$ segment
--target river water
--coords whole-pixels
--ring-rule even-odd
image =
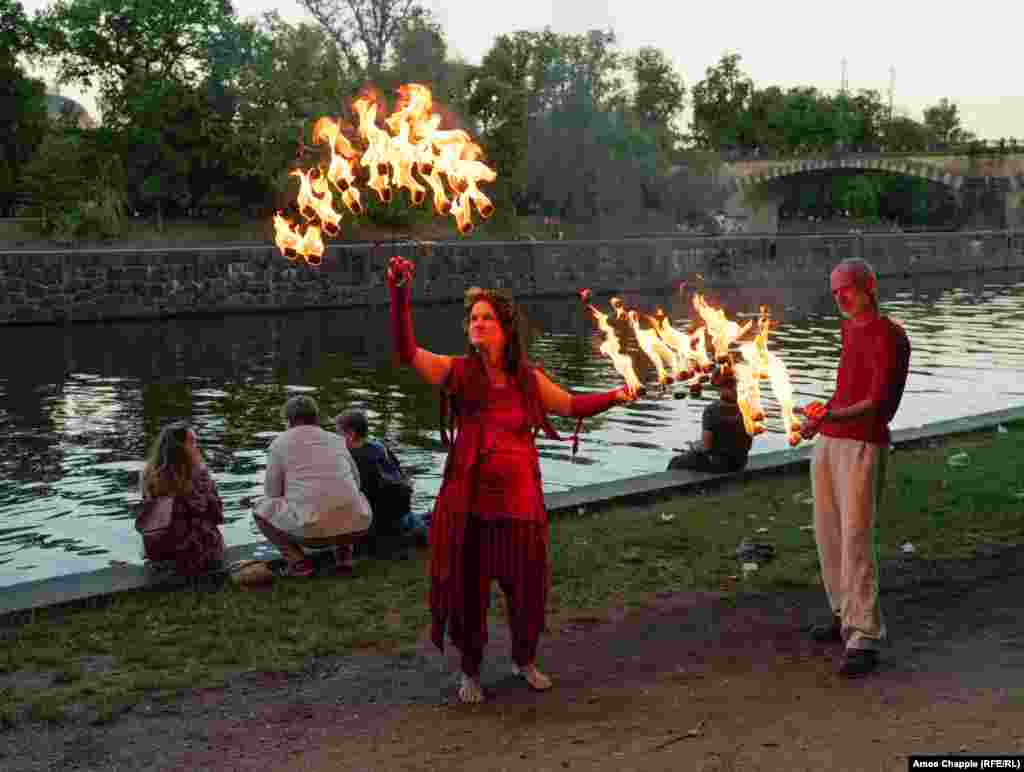
[[[410,372],[392,367],[385,307],[366,309],[89,325],[0,329],[0,585],[106,567],[113,561],[140,563],[140,543],[132,522],[142,458],[163,424],[181,418],[192,420],[225,502],[225,539],[230,546],[259,540],[241,500],[260,493],[267,444],[283,428],[278,411],[289,394],[308,392],[316,397],[326,418],[353,404],[370,413],[372,432],[394,446],[416,479],[415,508],[428,510],[439,486],[444,455],[438,440],[438,396]],[[894,429],[1024,404],[1024,271],[882,282],[883,310],[904,323],[914,348],[907,390]],[[587,421],[578,456],[572,461],[569,443],[538,439],[545,489],[551,491],[663,470],[676,448],[699,436],[701,411],[715,393],[681,399],[654,386],[650,396]],[[768,344],[788,364],[798,403],[830,395],[839,348],[839,320],[825,286],[817,293],[775,287],[707,294],[738,319],[755,317],[759,303],[768,303],[780,325]],[[535,334],[530,353],[563,386],[582,391],[612,388],[622,382],[597,349],[600,339],[576,300],[548,299],[524,303]],[[415,309],[419,344],[438,353],[460,353],[465,345],[459,305]],[[631,306],[652,310],[660,304],[682,328],[692,315],[689,294],[625,297]],[[755,439],[754,453],[786,448],[776,405],[768,387],[764,395],[769,431]],[[626,331],[622,339],[644,381],[653,382],[653,374]],[[568,436],[573,422],[559,419],[555,424]],[[597,298],[598,306],[608,311],[607,298]]]

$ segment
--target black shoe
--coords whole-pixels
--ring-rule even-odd
[[[878,666],[879,660],[878,651],[866,649],[847,649],[843,654],[838,672],[845,677],[856,677],[864,675],[874,670]]]
[[[834,618],[830,624],[821,624],[813,626],[810,631],[810,636],[814,641],[825,643],[838,642],[842,642],[842,629],[840,619]]]

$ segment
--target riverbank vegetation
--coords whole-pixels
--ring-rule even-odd
[[[504,216],[481,224],[479,238],[508,238],[518,233],[517,216],[545,217],[564,238],[661,231],[682,223],[713,228],[706,214],[722,207],[721,162],[734,157],[809,156],[838,151],[917,151],[931,148],[986,153],[1007,150],[1006,142],[982,145],[962,125],[956,104],[943,99],[917,119],[892,114],[877,91],[826,94],[812,87],[755,87],[736,53],[727,53],[689,88],[665,51],[655,48],[621,49],[613,30],[568,35],[548,30],[505,30],[477,65],[451,54],[441,22],[418,2],[301,0],[313,23],[289,23],[273,12],[258,19],[239,17],[229,4],[205,0],[148,0],[126,6],[118,0],[54,0],[30,18],[18,0],[0,0],[0,88],[12,109],[0,116],[0,215],[39,215],[30,240],[69,244],[99,240],[140,240],[171,242],[182,239],[175,221],[199,219],[230,238],[232,225],[247,224],[240,236],[264,236],[247,229],[292,202],[298,183],[287,175],[309,148],[312,122],[324,114],[352,120],[351,100],[371,86],[393,108],[396,86],[413,81],[428,83],[445,117],[445,127],[461,126],[478,138],[499,177],[487,190]],[[942,193],[918,187],[911,206],[902,188],[840,181],[797,198],[793,208],[820,216],[824,208],[921,226],[945,216]],[[406,206],[370,205],[365,220],[373,226],[429,234],[429,214]],[[32,67],[54,74],[59,82],[94,89],[102,109],[101,124],[71,100],[48,93]],[[347,219],[341,236],[360,238]],[[692,122],[682,126],[683,107],[692,107]]]
[[[427,644],[425,550],[409,561],[360,560],[354,576],[283,580],[264,591],[243,591],[229,584],[219,589],[151,591],[121,595],[97,608],[39,611],[25,624],[0,628],[0,727],[25,722],[107,722],[140,703],[171,702],[192,690],[217,687],[245,673],[301,673],[333,658],[372,654],[402,657]],[[600,622],[612,612],[638,608],[660,594],[702,590],[721,593],[724,602],[737,593],[770,593],[818,586],[817,557],[813,539],[807,471],[730,482],[709,489],[633,506],[616,505],[555,516],[551,524],[552,585],[548,629],[554,636],[563,623]],[[1024,544],[1024,493],[1019,460],[1024,452],[1024,421],[1003,428],[931,441],[926,446],[894,452],[878,531],[883,590],[922,563],[964,560],[1008,546]],[[734,551],[743,539],[774,546],[776,559],[745,572]],[[498,619],[503,611],[499,601],[491,612]]]

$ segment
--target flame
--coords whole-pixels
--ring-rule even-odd
[[[760,400],[760,380],[753,368],[745,363],[736,363],[731,367],[736,379],[737,397],[737,403],[743,419],[745,430],[750,437],[764,432],[762,421],[764,416]]]
[[[755,339],[753,350],[749,353],[757,357],[759,367],[769,380],[774,394],[780,405],[784,430],[786,431],[790,445],[795,446],[802,442],[800,432],[802,424],[795,414],[795,403],[792,386],[786,366],[778,356],[767,348],[768,333],[772,325],[767,306],[762,306],[759,321],[759,332]],[[744,357],[749,354],[744,350]]]
[[[704,322],[711,337],[716,361],[725,361],[728,357],[730,345],[744,335],[752,327],[752,320],[741,326],[736,322],[727,319],[724,310],[717,309],[707,304],[701,294],[695,293],[693,300],[693,305]]]
[[[677,380],[689,380],[692,384],[694,378],[711,367],[711,362],[706,352],[705,343],[705,327],[702,326],[690,334],[686,334],[672,326],[670,318],[658,307],[655,317],[658,336],[675,353],[674,375]]]
[[[631,390],[639,391],[641,387],[640,381],[636,374],[629,356],[621,352],[618,338],[608,321],[608,316],[589,303],[585,303],[586,308],[590,311],[599,328],[604,335],[604,339],[600,346],[601,353],[610,358],[615,368],[624,379]],[[580,294],[582,300],[589,296],[589,290],[584,290]]]
[[[275,243],[280,249],[283,255],[292,260],[297,260],[299,256],[303,256],[311,264],[316,265],[320,264],[324,248],[319,227],[311,224],[300,230],[301,226],[286,219],[278,212],[274,217]]]
[[[390,175],[391,167],[389,159],[390,135],[375,124],[378,106],[370,97],[361,97],[352,104],[359,117],[359,135],[368,144],[359,164],[367,169],[369,176],[368,187],[376,192],[381,201],[386,203],[391,201]]]
[[[769,380],[773,392],[780,405],[784,430],[791,446],[801,443],[801,424],[795,413],[793,391],[788,372],[781,358],[768,349],[768,338],[772,323],[767,306],[761,306],[756,337],[738,346],[743,361],[736,361],[736,355],[730,348],[753,327],[753,320],[742,324],[728,319],[724,310],[709,305],[700,294],[694,294],[693,305],[704,324],[688,335],[673,327],[667,314],[658,306],[653,317],[627,307],[621,298],[611,297],[609,303],[617,318],[627,320],[636,337],[638,344],[654,365],[662,385],[677,379],[690,388],[691,396],[700,396],[703,384],[724,385],[724,379],[735,379],[738,405],[747,435],[755,436],[765,431],[765,413],[761,399],[762,381]],[[601,351],[611,358],[628,382],[639,387],[630,359],[620,352],[618,339],[608,321],[608,316],[589,304],[590,290],[584,288],[578,294],[606,336]],[[813,403],[806,410],[821,408]],[[711,340],[711,353],[708,349],[708,336]]]
[[[659,307],[655,316],[656,325],[655,330],[662,343],[669,348],[673,354],[672,373],[674,378],[681,380],[691,376],[689,362],[691,351],[691,343],[689,337],[674,328],[669,319]]]
[[[670,383],[673,379],[668,373],[667,367],[672,368],[676,361],[674,353],[659,337],[656,329],[652,328],[645,329],[640,327],[640,320],[638,312],[630,309],[627,313],[627,317],[636,337],[638,344],[654,365],[657,371],[659,383],[664,384]]]
[[[359,190],[355,186],[356,178],[353,163],[359,156],[347,138],[342,134],[339,124],[329,117],[321,117],[313,127],[313,143],[323,142],[329,146],[330,160],[326,177],[341,193],[343,201],[351,213],[358,216],[363,212]]]
[[[769,379],[772,390],[780,406],[783,428],[786,433],[790,446],[797,446],[803,439],[800,434],[801,424],[794,411],[795,404],[793,390],[788,371],[780,357],[768,350],[767,341],[771,323],[768,308],[762,305],[758,323],[759,331],[754,341],[743,344],[740,348],[744,358],[750,364],[756,380]]]
[[[482,161],[483,152],[466,131],[459,129],[440,130],[442,116],[435,112],[431,90],[424,85],[412,83],[401,86],[395,111],[383,120],[384,129],[378,123],[381,106],[376,96],[364,93],[351,105],[358,118],[356,133],[366,148],[360,152],[343,132],[339,122],[327,116],[319,118],[313,126],[313,145],[327,145],[329,158],[326,169],[296,170],[290,174],[301,178],[297,205],[304,220],[317,222],[317,232],[332,236],[340,232],[341,213],[334,207],[335,190],[347,210],[358,217],[365,210],[357,183],[362,179],[384,204],[391,201],[394,189],[407,190],[411,205],[422,205],[430,191],[435,212],[443,216],[453,215],[458,231],[464,235],[473,231],[473,209],[484,220],[496,211],[493,202],[480,188],[480,184],[496,181],[497,173]],[[282,252],[296,250],[296,224],[278,213],[284,222],[279,225],[275,218],[275,242]],[[315,253],[300,250],[299,255],[307,258]],[[305,249],[303,240],[298,249]]]

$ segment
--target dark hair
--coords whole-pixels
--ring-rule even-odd
[[[723,377],[719,382],[719,397],[720,401],[733,404],[738,402],[737,380],[734,374]]]
[[[317,403],[313,398],[306,395],[295,395],[287,400],[281,410],[281,414],[290,427],[301,425],[319,425],[319,409]]]
[[[469,319],[473,306],[477,303],[483,301],[491,305],[506,336],[506,343],[503,368],[506,373],[516,375],[526,359],[526,340],[524,320],[511,297],[501,290],[472,287],[466,291],[464,296],[465,314],[463,326],[468,336],[469,326]],[[468,345],[467,355],[479,357],[479,353],[472,345]]]
[[[187,421],[177,421],[162,428],[160,434],[151,446],[143,472],[143,491],[146,496],[153,497],[181,495],[186,496],[191,494],[193,489],[193,463],[187,452],[185,445],[191,427]]]
[[[344,411],[335,418],[335,423],[336,427],[339,432],[350,431],[354,432],[359,438],[364,438],[368,435],[369,429],[368,419],[366,414],[362,409],[352,408]]]

